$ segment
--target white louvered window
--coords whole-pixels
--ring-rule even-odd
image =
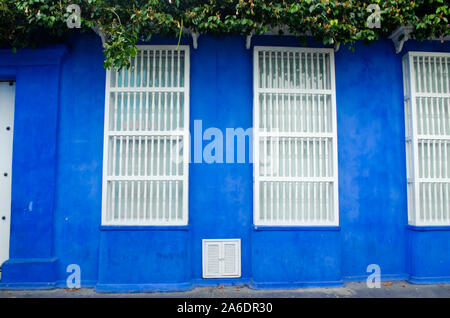
[[[405,133],[407,164],[407,178],[408,218],[409,224],[419,226],[450,225],[450,79],[449,75],[450,67],[450,53],[436,53],[410,52],[403,57],[404,90],[405,96]]]
[[[188,178],[189,144],[189,46],[161,46],[138,46],[138,54],[132,60],[130,69],[118,71],[108,71],[106,85],[103,184],[102,225],[186,225],[188,221]]]
[[[255,47],[254,53],[254,225],[299,226],[327,226],[338,225],[338,192],[335,84],[333,49],[323,49],[271,47]]]
[[[224,278],[241,277],[241,243],[240,239],[202,239],[202,256],[203,278]]]

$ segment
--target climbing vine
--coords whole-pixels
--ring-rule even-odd
[[[448,0],[335,0],[247,0],[99,0],[0,0],[0,47],[10,47],[14,50],[25,47],[34,47],[45,44],[62,42],[68,34],[79,31],[84,32],[94,31],[104,38],[105,68],[120,68],[129,66],[129,58],[136,55],[136,44],[140,41],[148,41],[153,34],[158,34],[178,37],[181,31],[185,36],[188,32],[207,33],[221,36],[235,34],[263,34],[269,30],[278,29],[296,35],[301,39],[308,35],[327,45],[340,43],[351,44],[357,41],[371,42],[389,35],[400,26],[413,25],[413,37],[419,40],[434,38],[438,39],[450,35]],[[80,28],[68,28],[67,19],[73,19],[73,13],[66,9],[71,4],[77,4],[81,10]],[[367,22],[374,13],[380,18],[379,27],[370,27]],[[371,4],[377,5],[380,11],[367,10]]]

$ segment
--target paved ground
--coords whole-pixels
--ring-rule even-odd
[[[21,291],[9,290],[0,290],[0,298],[28,298],[32,297],[41,298],[56,298],[79,297],[89,298],[98,297],[150,297],[155,298],[166,297],[189,298],[207,298],[211,297],[224,298],[276,298],[280,297],[287,298],[302,298],[321,297],[325,298],[384,297],[427,297],[450,298],[450,284],[440,285],[415,285],[401,282],[387,282],[381,283],[381,288],[368,289],[365,283],[347,283],[345,287],[335,288],[311,288],[288,290],[255,290],[244,287],[222,287],[196,288],[190,291],[184,292],[158,293],[136,293],[112,294],[98,293],[91,289],[81,289],[72,291],[63,289],[45,290],[27,290]]]

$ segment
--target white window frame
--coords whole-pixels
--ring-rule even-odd
[[[260,46],[255,46],[253,57],[253,160],[253,191],[253,216],[254,226],[301,227],[334,226],[339,226],[339,208],[338,159],[337,136],[336,94],[335,77],[335,73],[334,50],[326,48],[308,48],[286,47]],[[333,183],[333,220],[328,222],[317,222],[313,221],[303,222],[274,222],[260,219],[260,204],[259,189],[260,181],[269,181],[301,181],[305,182],[324,181]],[[259,141],[261,136],[270,136],[281,137],[325,137],[332,138],[333,156],[332,160],[333,176],[320,178],[316,177],[263,177],[259,175],[259,167],[260,163],[259,154]],[[314,94],[320,93],[331,95],[331,119],[332,133],[294,132],[285,133],[281,132],[272,133],[259,131],[259,92],[305,93]],[[269,88],[263,89],[258,87],[259,70],[258,55],[260,51],[264,51],[312,53],[325,53],[330,55],[330,89],[319,90],[315,89],[285,88]]]
[[[448,60],[450,57],[450,53],[424,52],[417,52],[411,51],[404,55],[402,59],[404,96],[405,136],[407,184],[408,224],[415,226],[450,226],[450,217],[447,216],[447,220],[425,220],[421,219],[420,214],[426,211],[421,212],[420,183],[435,184],[447,184],[447,212],[449,208],[449,199],[448,194],[450,190],[450,178],[420,178],[419,161],[419,141],[424,142],[438,141],[441,148],[441,142],[450,142],[450,135],[429,135],[431,134],[420,135],[418,129],[417,98],[441,97],[450,98],[450,92],[449,81],[447,80],[446,84],[441,84],[441,93],[433,92],[416,92],[416,84],[422,86],[420,82],[416,83],[414,69],[414,58],[421,59],[425,62],[425,58],[447,58],[445,66],[447,76],[449,76],[450,66]],[[416,74],[424,76],[420,80],[423,84],[424,80],[429,81],[437,86],[437,80],[430,75],[425,79],[426,74]],[[444,85],[446,85],[446,93],[442,92]],[[435,198],[431,200],[436,204]],[[432,125],[436,124],[434,119]],[[450,158],[445,159],[450,160]]]
[[[101,224],[104,226],[184,226],[188,224],[189,172],[190,144],[190,104],[189,100],[190,96],[190,47],[186,45],[137,45],[137,50],[184,50],[184,87],[156,87],[110,88],[112,70],[106,70],[105,101],[104,132],[103,161],[102,203],[102,217]],[[140,176],[112,177],[108,176],[108,169],[109,137],[115,135],[108,130],[109,121],[110,97],[110,93],[115,91],[120,92],[184,92],[184,125],[183,130],[151,131],[135,132],[134,135],[141,136],[183,136],[183,176]],[[182,215],[181,219],[173,220],[161,219],[163,220],[120,221],[107,221],[106,217],[107,211],[107,183],[111,180],[140,180],[144,181],[161,180],[175,180],[183,182]]]

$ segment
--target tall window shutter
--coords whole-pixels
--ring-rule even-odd
[[[262,225],[292,226],[339,225],[338,219],[337,142],[334,60],[333,49],[292,48],[280,47],[254,47],[254,203],[254,224]]]
[[[131,68],[118,71],[107,71],[105,117],[102,219],[103,225],[187,225],[188,197],[189,123],[189,46],[138,46],[138,53],[131,61]]]
[[[405,124],[405,136],[407,172],[408,218],[409,224],[419,226],[450,225],[450,74],[450,53],[410,52],[403,57]]]

